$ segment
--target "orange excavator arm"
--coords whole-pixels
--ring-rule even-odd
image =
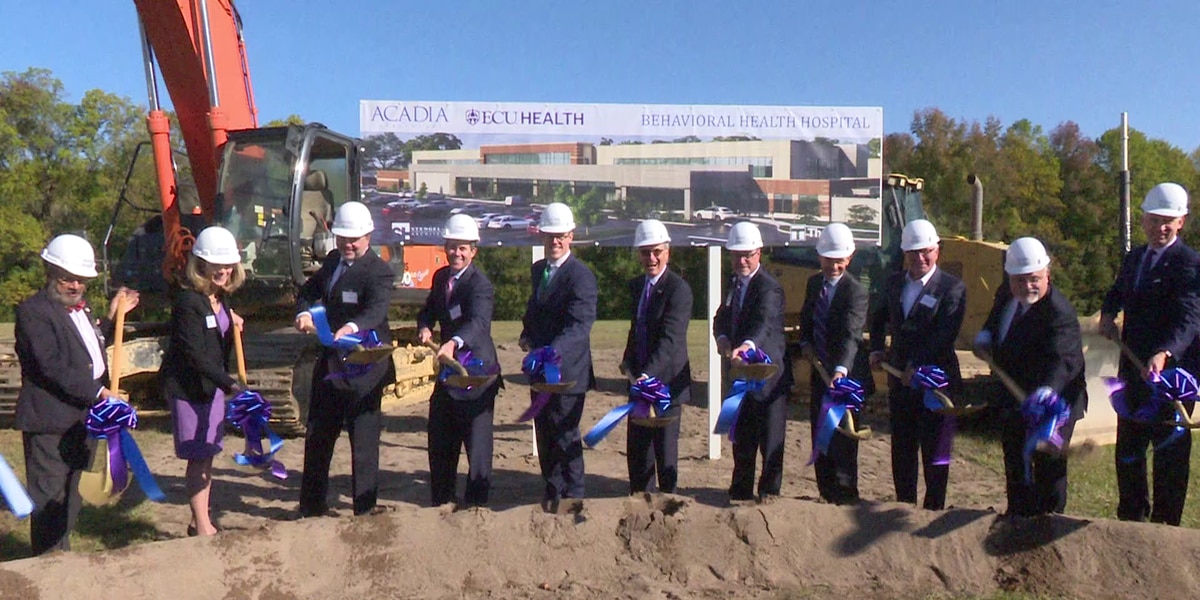
[[[159,105],[154,65],[155,59],[171,98],[182,132],[205,221],[212,219],[218,183],[218,150],[225,143],[227,131],[257,128],[257,113],[254,102],[240,17],[232,0],[134,0],[142,27],[150,106],[147,120],[154,153],[167,247],[163,270],[168,279],[180,268],[184,253],[190,248],[191,234],[181,226],[177,198],[177,184],[169,137],[170,125]]]

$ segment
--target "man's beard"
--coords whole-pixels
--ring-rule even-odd
[[[66,307],[70,307],[74,306],[84,299],[82,292],[75,296],[61,293],[53,286],[49,286],[48,291],[50,298]]]

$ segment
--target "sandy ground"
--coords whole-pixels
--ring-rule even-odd
[[[344,435],[334,458],[331,505],[339,517],[294,521],[303,440],[288,440],[280,456],[292,474],[286,481],[234,469],[228,456],[241,439],[227,438],[227,453],[219,458],[212,505],[225,532],[212,539],[183,538],[189,515],[182,483],[183,465],[165,442],[143,448],[169,502],[148,508],[164,540],[100,554],[66,554],[0,564],[0,598],[74,598],[98,591],[127,598],[836,598],[851,592],[872,598],[959,597],[1015,591],[1063,598],[1194,597],[1200,590],[1200,531],[1064,517],[1009,521],[997,516],[1004,509],[1003,481],[996,464],[957,459],[952,468],[947,512],[928,512],[892,502],[888,438],[880,422],[867,421],[881,432],[860,448],[860,489],[867,502],[854,507],[836,507],[818,502],[812,468],[805,466],[811,444],[805,407],[796,405],[789,423],[783,497],[767,504],[730,506],[725,493],[733,461],[727,440],[720,460],[708,460],[706,410],[690,406],[683,412],[679,496],[627,497],[623,426],[585,455],[588,499],[574,512],[551,516],[536,509],[542,487],[528,425],[514,422],[528,403],[528,389],[512,375],[497,401],[495,462],[490,509],[428,508],[425,403],[391,407],[386,413],[381,455],[381,502],[396,511],[357,519],[349,515],[349,447]],[[624,381],[616,371],[617,352],[600,352],[594,357],[601,390],[589,395],[585,428],[623,399]],[[500,356],[506,373],[519,373],[520,350],[502,346]],[[703,383],[694,395],[704,399]]]

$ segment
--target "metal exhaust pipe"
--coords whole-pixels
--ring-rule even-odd
[[[982,221],[983,211],[983,186],[981,181],[973,172],[967,176],[967,183],[972,186],[972,228],[971,239],[975,241],[983,241]]]

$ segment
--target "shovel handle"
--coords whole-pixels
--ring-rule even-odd
[[[233,325],[233,339],[237,365],[238,377],[240,383],[243,388],[247,387],[248,383],[248,379],[246,365],[242,336],[241,326]]]
[[[109,369],[110,375],[110,388],[114,395],[119,395],[121,374],[123,367],[123,345],[125,314],[125,295],[120,293],[117,297],[116,319],[114,332],[113,355],[113,359]]]
[[[459,375],[466,377],[470,375],[465,367],[458,361],[451,357],[445,356],[438,356],[438,361],[442,364],[450,367]],[[431,339],[425,343],[425,345],[436,353],[441,350],[439,345]]]
[[[1026,392],[1021,388],[1019,384],[993,361],[990,356],[985,359],[989,366],[997,377],[1009,391],[1019,404],[1023,403],[1027,396]]]

